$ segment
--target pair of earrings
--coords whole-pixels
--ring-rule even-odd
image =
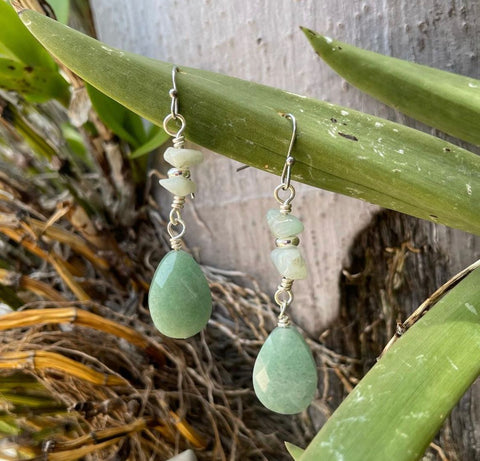
[[[267,220],[277,246],[271,253],[272,261],[283,278],[273,298],[279,307],[278,326],[271,332],[259,353],[253,369],[253,382],[255,393],[264,406],[275,412],[283,414],[296,414],[306,409],[313,399],[317,386],[317,375],[315,363],[310,349],[297,329],[291,325],[286,312],[293,300],[292,286],[295,279],[306,279],[307,273],[305,262],[298,248],[298,234],[303,231],[303,223],[291,213],[295,190],[291,182],[291,171],[295,160],[291,153],[296,137],[296,120],[292,114],[284,114],[292,122],[292,135],[280,183],[273,194],[279,205],[279,209],[270,209],[267,214]],[[160,180],[160,184],[174,195],[167,228],[172,250],[163,258],[154,274],[149,292],[148,303],[152,319],[157,329],[166,336],[183,339],[195,335],[206,326],[212,310],[212,301],[208,283],[199,266],[189,254],[182,250],[182,238],[185,232],[185,224],[180,215],[187,196],[195,192],[195,184],[190,177],[190,167],[203,162],[203,156],[200,151],[184,148],[185,119],[178,111],[178,95],[175,78],[179,68],[174,67],[172,71],[173,88],[169,92],[171,99],[171,112],[164,118],[163,127],[173,139],[173,147],[168,148],[164,154],[165,160],[173,166],[168,172],[168,178]],[[181,122],[178,132],[171,131],[168,125],[173,120]],[[287,198],[281,198],[287,192]]]

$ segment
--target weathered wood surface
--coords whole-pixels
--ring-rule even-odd
[[[435,131],[411,120],[352,88],[318,59],[299,30],[301,25],[370,50],[470,76],[480,78],[480,2],[463,0],[413,2],[409,1],[291,0],[248,1],[242,0],[143,0],[131,1],[91,0],[99,37],[110,45],[171,62],[220,72],[325,100],[421,128],[431,133]],[[209,152],[206,162],[193,172],[199,191],[193,207],[185,213],[188,230],[186,241],[197,250],[202,263],[226,269],[246,272],[256,279],[264,290],[273,292],[279,279],[269,260],[269,253],[273,246],[264,218],[267,209],[276,205],[272,193],[280,178],[250,168],[237,173],[238,163]],[[305,228],[301,241],[310,271],[309,280],[295,284],[294,318],[312,333],[317,334],[338,317],[341,293],[345,302],[344,286],[340,284],[342,267],[350,267],[349,252],[355,237],[370,221],[377,208],[360,201],[299,185],[293,212],[304,220]],[[421,250],[442,256],[442,272],[435,271],[429,281],[441,283],[480,256],[480,240],[464,233],[428,223],[416,223],[416,232],[421,232],[429,243]],[[456,440],[458,458],[464,461],[480,459],[479,408],[474,397],[478,395],[480,387],[474,387],[455,412],[449,427]],[[420,271],[432,271],[436,258],[419,258],[416,268]],[[160,200],[167,210],[170,198],[165,194]],[[419,302],[424,293],[410,297],[411,304]],[[416,306],[403,306],[408,313]],[[358,237],[354,245],[362,245],[362,240]],[[379,232],[389,232],[380,225]]]

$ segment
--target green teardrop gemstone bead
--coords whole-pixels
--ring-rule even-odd
[[[148,303],[153,323],[162,334],[173,338],[182,339],[190,337],[198,333],[205,327],[212,312],[212,300],[208,283],[200,267],[191,255],[182,250],[168,252],[158,266],[152,280],[148,297]]]
[[[298,413],[306,409],[313,399],[317,388],[318,379],[315,362],[310,349],[302,336],[294,326],[276,327],[270,334],[261,349],[256,360],[253,371],[253,382],[255,393],[263,405],[272,411],[282,414],[293,414]]]

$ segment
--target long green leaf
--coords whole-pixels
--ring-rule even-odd
[[[397,124],[351,110],[264,86],[214,73],[183,67],[176,78],[180,96],[180,111],[189,123],[184,134],[192,141],[242,162],[277,174],[281,173],[291,133],[291,123],[279,116],[289,111],[296,116],[299,130],[293,153],[297,161],[293,170],[293,179],[361,199],[416,216],[475,233],[480,234],[480,158],[465,150],[441,140]],[[23,10],[20,17],[38,40],[54,55],[93,86],[159,126],[170,109],[171,65],[110,47],[32,11]]]
[[[31,102],[43,102],[49,99],[55,98],[59,98],[66,104],[68,100],[69,96],[68,84],[59,74],[57,70],[53,70],[48,68],[36,68],[29,66],[15,59],[5,58],[0,57],[0,87],[4,88],[11,91],[15,91],[23,95]],[[64,81],[59,88],[59,77]]]
[[[156,149],[161,145],[168,141],[170,137],[162,128],[152,125],[149,132],[147,141],[132,152],[129,159],[136,159],[149,153]]]
[[[300,461],[334,460],[353,461],[413,461],[419,459],[453,407],[480,373],[480,269],[476,269],[442,298],[435,306],[400,338],[361,381],[330,418],[300,457]]]
[[[147,137],[140,117],[125,107],[92,86],[87,84],[86,87],[93,106],[101,119],[113,132],[132,146],[136,148],[146,142]]]
[[[56,17],[58,21],[64,24],[68,24],[69,17],[70,13],[70,0],[48,0],[48,2],[53,9]]]
[[[10,4],[3,0],[0,0],[0,87],[18,92],[33,102],[41,102],[54,98],[67,105],[70,97],[69,86],[65,79],[59,73],[56,63],[44,48],[31,35],[20,20]]]
[[[318,34],[308,29],[302,28],[305,34],[319,56],[346,80],[370,95],[412,117],[449,134],[474,144],[480,145],[480,80],[471,78],[371,52]]]

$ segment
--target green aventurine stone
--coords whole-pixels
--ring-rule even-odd
[[[273,330],[262,347],[255,362],[253,373],[253,382],[255,393],[263,405],[272,411],[282,414],[293,414],[298,413],[306,409],[313,399],[317,388],[318,381],[316,367],[311,351],[300,333],[292,326],[278,327]]]
[[[180,250],[169,252],[161,261],[152,279],[148,299],[150,313],[154,324],[161,333],[172,338],[184,339],[192,336],[199,332],[205,327],[212,312],[212,302],[211,295],[207,281],[197,262],[185,251]]]

